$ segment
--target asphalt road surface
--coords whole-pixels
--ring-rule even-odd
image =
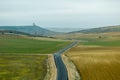
[[[78,42],[73,42],[73,43],[62,49],[56,53],[54,55],[55,62],[57,69],[57,80],[69,80],[68,77],[68,73],[65,65],[62,60],[61,55],[62,54],[67,50],[71,48],[76,45],[77,45]]]

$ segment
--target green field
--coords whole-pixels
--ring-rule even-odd
[[[46,66],[46,62],[47,56],[41,56],[35,55],[37,56],[33,55],[30,56],[26,55],[28,56],[22,55],[17,56],[19,55],[3,55],[1,56],[0,57],[0,80],[43,80],[46,74],[46,69],[47,71]]]
[[[46,64],[47,59],[47,55],[39,55],[40,54],[50,54],[54,53],[64,47],[71,43],[69,42],[62,41],[58,41],[40,40],[34,39],[30,37],[23,36],[7,35],[0,35],[0,80],[43,80],[46,74],[47,70],[47,62]],[[34,55],[37,54],[39,54],[38,55]]]
[[[113,46],[120,46],[120,41],[89,41],[87,42],[83,42],[79,44],[82,45],[80,44],[85,45],[91,45],[104,46],[110,46],[108,47]]]
[[[29,54],[48,54],[53,53],[66,46],[67,46],[70,42],[51,41],[37,40],[23,37],[13,36],[0,36],[0,51],[1,55],[3,53],[11,53],[9,54],[13,53],[17,54],[19,53],[26,54],[24,53]]]

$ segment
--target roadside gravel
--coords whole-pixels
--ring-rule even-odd
[[[68,57],[63,54],[62,57],[63,61],[66,66],[68,72],[68,76],[69,80],[81,80],[80,76],[76,68],[76,67]]]
[[[51,53],[51,55],[48,55],[47,66],[47,72],[46,76],[44,80],[56,80],[57,72],[56,66],[54,61],[54,57]]]

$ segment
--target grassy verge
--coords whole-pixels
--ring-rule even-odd
[[[17,56],[19,55],[3,55],[1,56],[0,57],[0,80],[43,80],[46,74],[46,62],[47,56],[40,56],[36,55],[38,56],[32,55],[30,56],[26,55],[28,56],[22,55]]]

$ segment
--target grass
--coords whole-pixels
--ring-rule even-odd
[[[97,47],[93,46],[95,47],[88,46],[90,47],[82,46],[78,46],[76,47],[75,47],[71,49],[67,52],[66,53],[66,54],[73,62],[76,66],[81,76],[82,80],[120,80],[120,71],[119,73],[120,69],[120,47]]]
[[[112,46],[116,47],[120,46],[120,35],[116,33],[103,33],[99,34],[96,35],[94,34],[91,34],[93,35],[87,34],[86,37],[81,37],[80,40],[82,40],[80,44],[81,45],[86,45],[90,46],[91,45],[101,46],[105,46],[114,47]],[[98,35],[102,35],[103,36],[100,36]]]
[[[81,42],[80,45],[91,45],[104,46],[112,46],[110,47],[115,46],[120,46],[120,41],[89,41],[85,42]]]
[[[26,55],[28,56],[22,55],[3,55],[1,56],[0,57],[0,80],[43,80],[46,74],[46,62],[47,56],[41,56],[35,55],[37,56],[33,55],[30,56]]]
[[[80,33],[74,33],[61,35],[57,36],[58,38],[67,39],[79,40],[80,42],[78,46],[71,49],[67,52],[65,53],[73,62],[76,66],[82,78],[82,80],[120,80],[120,32],[107,32],[105,33],[92,33],[88,34]]]
[[[67,52],[65,53],[73,62],[76,66],[79,72],[82,79],[83,80],[120,80],[120,71],[119,73],[120,69],[120,35],[116,33],[104,33],[100,34],[84,34],[84,36],[83,37],[83,33],[80,38],[78,38],[78,40],[82,40],[81,41],[78,46],[75,47],[71,49]],[[99,39],[99,35],[102,35],[101,39],[100,37]],[[78,37],[78,35],[76,36]]]
[[[119,41],[120,41],[120,32],[110,32],[106,33],[93,33],[89,34],[79,33],[65,34],[57,36],[58,38],[67,39],[76,39],[74,40],[78,39],[76,40],[87,41],[114,41],[112,40],[116,41],[114,40]],[[99,38],[100,37],[102,38]]]
[[[54,53],[64,47],[71,43],[70,42],[60,41],[55,41],[50,40],[50,42],[48,39],[46,40],[43,39],[43,40],[34,39],[30,37],[23,36],[7,35],[0,35],[0,80],[44,80],[44,78],[46,74],[47,67],[46,63],[47,55],[39,55],[40,54],[50,54]],[[38,54],[38,55],[34,55],[34,54]]]
[[[10,53],[11,55],[11,53],[20,54],[18,53],[25,54],[48,54],[53,53],[66,46],[71,42],[66,42],[62,41],[64,42],[60,41],[62,42],[58,41],[50,41],[46,40],[48,41],[41,40],[37,40],[23,37],[15,36],[0,36],[0,53],[8,53],[6,54]]]

